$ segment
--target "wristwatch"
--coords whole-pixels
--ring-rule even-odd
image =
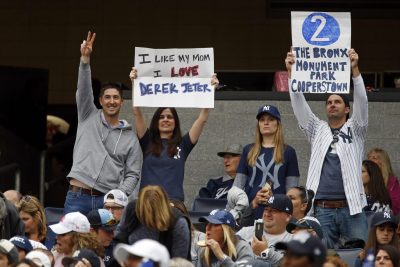
[[[228,257],[225,253],[224,255],[223,255],[221,260],[219,260],[220,263],[224,262]]]
[[[268,258],[269,248],[265,249],[267,250],[262,251],[260,255],[261,255],[261,258],[266,259]]]

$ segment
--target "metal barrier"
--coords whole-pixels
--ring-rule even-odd
[[[14,182],[14,186],[15,190],[20,191],[21,183],[21,171],[20,166],[16,163],[13,163],[0,167],[0,176],[7,173],[14,172],[14,178],[15,176]]]

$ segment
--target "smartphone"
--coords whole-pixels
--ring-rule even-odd
[[[257,239],[261,241],[262,239],[264,228],[264,224],[262,219],[259,219],[255,221],[255,235]]]

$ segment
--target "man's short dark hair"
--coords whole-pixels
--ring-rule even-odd
[[[348,95],[346,94],[342,94],[330,93],[332,94],[328,94],[328,96],[327,96],[325,104],[327,105],[327,102],[330,96],[335,95],[337,95],[341,97],[345,105],[346,108],[347,106],[350,110],[350,100]],[[347,113],[346,118],[346,122],[349,119],[350,115],[350,113]]]
[[[99,95],[99,97],[102,97],[104,94],[105,90],[110,89],[116,89],[118,91],[121,98],[123,97],[122,90],[128,89],[128,87],[122,83],[118,82],[107,82],[109,83],[104,83],[101,88]]]

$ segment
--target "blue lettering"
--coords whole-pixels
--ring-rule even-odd
[[[157,95],[157,94],[162,92],[160,86],[161,88],[160,84],[155,84],[154,87],[154,91],[156,95]]]
[[[183,93],[193,92],[193,91],[192,87],[190,83],[184,83],[180,85],[183,87],[184,87],[184,89]]]
[[[170,86],[170,94],[174,93],[178,93],[178,90],[176,88],[176,84],[171,83]]]
[[[141,95],[142,96],[147,94],[147,86],[145,84],[141,83],[139,83],[139,84]]]

